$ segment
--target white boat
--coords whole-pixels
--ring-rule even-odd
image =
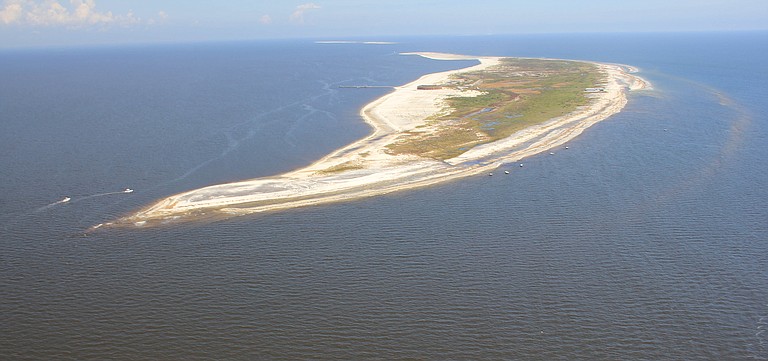
[[[509,171],[504,171],[505,174],[509,174]]]
[[[65,197],[59,202],[61,203],[65,203],[70,201],[72,199],[69,197]]]
[[[127,188],[122,192],[125,193],[131,193],[135,190],[128,188]]]

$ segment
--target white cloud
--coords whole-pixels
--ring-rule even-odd
[[[153,25],[165,23],[169,17],[167,13],[166,12],[161,10],[157,13],[155,17],[149,18],[146,22],[147,25]]]
[[[0,23],[7,25],[15,24],[42,27],[62,26],[73,27],[82,27],[87,26],[117,24],[125,26],[140,23],[140,19],[131,11],[124,15],[116,15],[109,11],[97,11],[95,0],[71,0],[64,5],[58,0],[5,0],[0,15]]]
[[[272,23],[272,19],[270,15],[262,15],[264,16],[260,17],[259,21],[261,24],[268,25]]]
[[[0,23],[7,24],[15,23],[21,18],[23,10],[22,6],[21,1],[13,1],[9,0],[5,2],[3,7],[0,11]]]
[[[304,16],[307,11],[315,9],[320,9],[321,7],[314,3],[308,3],[297,6],[293,13],[290,16],[290,21],[295,23],[302,24],[304,23]]]

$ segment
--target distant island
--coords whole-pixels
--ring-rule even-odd
[[[619,112],[627,102],[626,91],[647,88],[648,82],[630,73],[637,71],[628,66],[568,60],[524,58],[480,57],[438,53],[405,53],[440,60],[479,60],[478,65],[458,70],[429,74],[403,86],[365,106],[359,113],[374,130],[369,136],[334,152],[307,167],[279,175],[205,187],[164,198],[134,213],[103,226],[143,226],[206,218],[222,218],[260,212],[349,200],[434,184],[462,177],[491,172],[500,166],[565,144],[590,126]]]

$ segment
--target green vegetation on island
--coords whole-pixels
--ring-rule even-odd
[[[319,171],[316,173],[321,174],[330,174],[343,172],[347,171],[354,170],[364,169],[363,165],[358,161],[348,161]]]
[[[572,112],[590,103],[590,96],[584,89],[599,87],[606,77],[595,64],[574,61],[535,59],[504,58],[500,64],[486,70],[458,74],[447,84],[438,84],[444,88],[467,89],[481,91],[482,95],[447,98],[449,111],[429,119],[426,125],[404,133],[399,140],[387,147],[390,154],[412,154],[442,160],[453,158],[476,146],[505,138],[520,130]],[[422,91],[431,91],[426,86]]]

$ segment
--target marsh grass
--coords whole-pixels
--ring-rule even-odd
[[[345,171],[363,169],[363,165],[357,162],[353,161],[343,163],[321,170],[316,173],[320,174],[325,175],[343,172]]]
[[[473,97],[454,97],[446,100],[451,111],[428,120],[429,126],[435,131],[406,133],[399,141],[388,146],[388,151],[394,154],[411,154],[443,160],[458,156],[475,146],[505,138],[520,130],[572,112],[590,103],[590,99],[584,92],[585,88],[599,86],[606,77],[594,64],[575,61],[504,58],[499,66],[482,71],[463,73],[452,79],[452,86],[479,90],[484,94]]]

